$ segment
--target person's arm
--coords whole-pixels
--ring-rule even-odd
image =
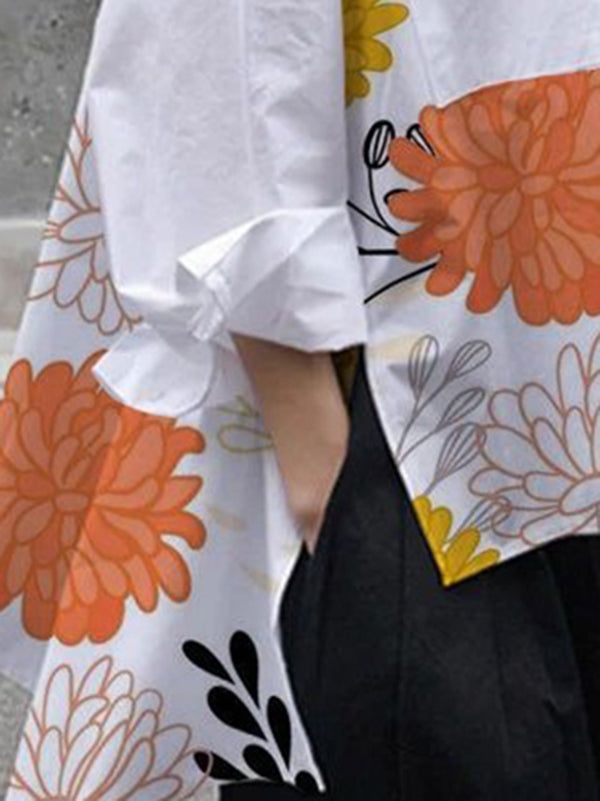
[[[329,352],[308,352],[267,341],[233,333],[233,339],[258,397],[266,427],[273,439],[276,454],[291,511],[298,523],[308,550],[313,554],[328,500],[347,451],[349,431],[349,416]]]

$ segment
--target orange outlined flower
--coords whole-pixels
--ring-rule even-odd
[[[39,260],[36,265],[36,274],[29,300],[36,300],[48,297],[61,309],[76,307],[81,317],[88,323],[94,324],[100,333],[109,336],[117,333],[122,329],[130,329],[140,321],[140,317],[128,315],[121,303],[108,271],[102,216],[93,169],[92,139],[89,130],[87,112],[80,121],[74,120],[70,139],[45,231]]]
[[[111,657],[104,656],[96,661],[79,677],[69,664],[61,664],[52,671],[39,702],[31,706],[24,728],[23,740],[8,784],[15,798],[25,801],[137,801],[142,798],[168,801],[191,801],[206,782],[208,775],[200,776],[194,756],[200,749],[191,746],[192,732],[186,724],[166,724],[163,695],[155,689],[135,687],[135,676],[128,670],[116,670]]]
[[[554,384],[529,381],[517,389],[503,388],[493,393],[488,404],[489,422],[483,426],[485,433],[481,453],[484,464],[470,480],[470,489],[477,495],[501,505],[509,512],[497,521],[493,529],[499,537],[519,538],[532,547],[542,544],[551,532],[553,537],[597,532],[600,524],[600,336],[596,336],[588,355],[575,343],[565,343],[557,356]]]
[[[184,455],[203,451],[205,438],[193,428],[177,427],[175,421],[142,413],[117,403],[100,388],[90,369],[101,353],[92,355],[76,373],[68,362],[51,362],[34,377],[30,363],[24,359],[14,363],[6,382],[5,397],[0,404],[0,609],[22,596],[23,625],[30,635],[43,640],[55,636],[67,644],[76,644],[88,636],[92,642],[105,642],[121,627],[127,599],[131,597],[144,612],[155,610],[161,590],[174,601],[183,602],[190,593],[190,574],[183,556],[163,537],[174,534],[196,550],[202,547],[206,534],[202,521],[184,509],[203,486],[200,476],[171,475]]]
[[[390,147],[390,159],[400,172],[422,184],[423,188],[393,194],[389,202],[392,213],[403,220],[420,223],[417,228],[397,239],[397,250],[408,261],[421,262],[440,255],[439,262],[430,274],[425,288],[433,295],[446,295],[459,287],[468,271],[475,275],[467,299],[468,310],[479,314],[493,309],[507,290],[512,289],[518,315],[528,324],[542,325],[554,320],[570,325],[583,314],[600,315],[600,70],[505,83],[480,90],[441,109],[426,107],[419,117],[422,131],[434,151],[434,156],[407,139],[395,138]]]

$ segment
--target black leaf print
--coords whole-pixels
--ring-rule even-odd
[[[284,703],[276,696],[270,696],[267,706],[267,716],[271,731],[279,749],[281,755],[287,767],[289,768],[291,755],[291,724],[288,711]]]
[[[220,679],[233,683],[231,676],[217,657],[205,646],[194,640],[188,640],[183,643],[182,648],[185,655],[191,662],[202,670]]]
[[[302,792],[310,794],[317,794],[319,790],[318,786],[313,776],[306,771],[301,771],[296,774],[295,783],[296,787]]]
[[[249,694],[259,707],[259,691],[258,687],[259,671],[259,666],[258,653],[256,647],[250,637],[244,631],[237,631],[232,636],[230,642],[230,654],[232,662],[239,677]]]
[[[213,753],[198,752],[193,755],[200,770],[218,780],[238,781],[254,777],[246,775],[246,767],[255,775],[270,782],[294,783],[301,792],[318,793],[318,784],[308,771],[300,771],[293,775],[290,770],[292,758],[292,737],[293,733],[289,711],[281,697],[270,695],[264,709],[260,705],[259,695],[260,655],[254,641],[245,631],[237,630],[229,640],[229,653],[234,670],[230,672],[208,648],[193,640],[187,640],[182,647],[185,656],[196,666],[206,673],[226,681],[234,686],[229,687],[219,683],[212,686],[207,693],[207,705],[218,720],[232,729],[248,735],[247,743],[240,754],[240,767],[233,766],[228,760]],[[254,703],[244,702],[248,694]],[[258,737],[264,744],[253,742]]]
[[[211,689],[208,694],[208,704],[212,712],[225,724],[235,729],[260,738],[264,740],[265,736],[258,722],[243,701],[232,691],[225,687],[219,686]]]
[[[243,752],[243,756],[248,766],[259,776],[265,779],[276,782],[284,780],[275,761],[269,752],[259,745],[248,745]]]
[[[210,755],[206,752],[202,751],[194,753],[194,759],[202,773],[206,774],[210,766],[210,777],[216,780],[225,780],[236,781],[249,778],[226,760],[212,752],[212,768],[210,765]]]

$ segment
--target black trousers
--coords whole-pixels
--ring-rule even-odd
[[[365,376],[364,356],[362,352],[350,402],[352,421],[350,448],[329,503],[314,557],[303,548],[286,589],[281,616],[284,652],[297,702],[329,789],[327,801],[574,801],[600,801],[600,537],[567,538],[509,561],[445,590],[387,447]],[[253,783],[224,788],[222,801],[283,801],[303,798],[291,787]]]

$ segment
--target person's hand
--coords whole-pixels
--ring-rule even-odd
[[[291,511],[298,525],[300,534],[310,555],[314,555],[332,494],[341,472],[348,448],[348,436],[346,435],[339,443],[333,444],[327,449],[319,450],[312,454],[313,460],[312,469],[304,474],[287,477],[284,471],[284,481]]]

